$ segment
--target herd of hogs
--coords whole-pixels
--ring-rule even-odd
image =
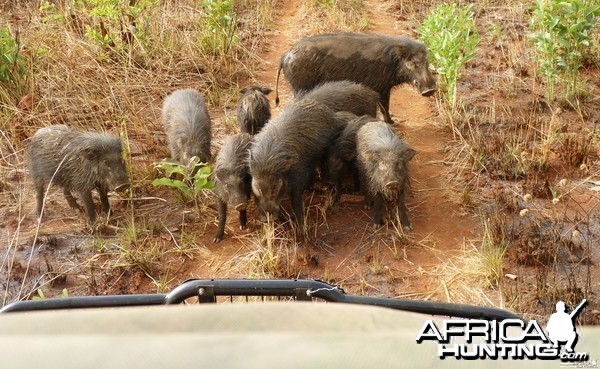
[[[276,117],[271,118],[268,96],[272,89],[252,86],[243,90],[236,112],[240,133],[226,137],[214,162],[213,178],[219,217],[214,243],[223,239],[228,205],[239,212],[240,227],[245,229],[247,203],[254,194],[260,218],[280,219],[282,199],[289,193],[294,217],[299,227],[304,223],[303,192],[312,186],[317,168],[322,179],[334,186],[335,202],[339,201],[344,178],[350,177],[365,196],[365,205],[373,206],[375,226],[383,224],[383,208],[390,204],[397,206],[403,227],[411,228],[404,200],[405,191],[409,185],[408,163],[416,152],[396,134],[389,112],[390,92],[394,86],[407,83],[414,85],[424,97],[434,93],[436,82],[429,70],[426,45],[406,37],[356,33],[312,35],[300,40],[281,56],[277,78],[276,91],[282,69],[295,97]],[[28,164],[36,192],[38,217],[42,215],[46,188],[49,183],[60,185],[70,206],[85,212],[91,225],[96,217],[91,191],[95,188],[99,193],[103,210],[108,212],[110,208],[107,192],[128,187],[129,180],[124,164],[120,139],[103,134],[77,131],[60,124],[39,129],[27,145]],[[206,163],[213,163],[211,151],[211,121],[202,96],[193,89],[179,89],[167,96],[162,106],[162,120],[172,158],[186,165],[194,155]],[[83,201],[83,208],[76,202],[73,192]],[[378,108],[382,114],[384,121],[376,119]]]

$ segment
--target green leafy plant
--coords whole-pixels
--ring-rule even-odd
[[[0,82],[10,85],[17,84],[20,79],[25,75],[25,67],[22,58],[20,54],[22,47],[18,36],[13,37],[7,25],[0,28]]]
[[[538,69],[545,78],[547,97],[550,102],[555,100],[555,88],[558,82],[565,83],[567,99],[577,93],[577,89],[579,72],[586,53],[590,48],[592,41],[592,32],[600,12],[600,4],[595,0],[571,0],[567,1],[547,0],[536,0],[532,10],[532,16],[530,20],[531,40],[535,46]]]
[[[43,17],[43,21],[46,23],[58,22],[66,24],[75,19],[77,11],[84,9],[85,1],[87,0],[67,0],[63,2],[62,1],[60,6],[50,1],[42,1],[39,8],[40,13]]]
[[[228,54],[231,50],[239,42],[237,31],[237,15],[233,8],[234,0],[204,0],[198,4],[204,9],[205,13],[203,19],[205,28],[201,35],[200,44],[201,48],[205,50],[214,52],[218,54]]]
[[[209,179],[211,172],[211,168],[205,165],[196,157],[187,165],[183,165],[178,163],[170,163],[166,162],[156,163],[155,166],[164,172],[164,177],[153,180],[152,184],[155,186],[166,186],[176,188],[188,198],[196,200],[197,195],[202,191],[210,190],[214,190],[214,184]],[[172,178],[174,175],[182,179]]]
[[[422,23],[418,30],[421,40],[428,46],[431,65],[438,75],[445,100],[453,113],[456,106],[457,80],[462,76],[461,68],[469,61],[475,57],[480,38],[473,20],[473,4],[461,6],[456,4],[437,5]]]
[[[101,45],[114,47],[118,49],[124,48],[133,44],[135,39],[143,45],[146,40],[146,24],[143,19],[144,14],[150,9],[157,6],[157,0],[139,0],[135,1],[125,0],[84,0],[89,9],[89,13],[94,21],[93,23],[86,25],[86,35],[90,38],[96,41]]]
[[[62,10],[47,1],[42,2],[40,6],[41,13],[45,15],[44,19],[47,23],[52,21],[63,22],[75,22],[82,25],[86,37],[103,48],[117,51],[128,50],[136,42],[143,47],[147,44],[149,28],[148,12],[158,6],[158,0],[72,0],[65,3]]]
[[[13,36],[8,26],[0,26],[0,103],[8,103],[12,101],[19,101],[20,98],[29,92],[27,88],[32,85],[28,83],[33,77],[33,67],[45,54],[48,50],[41,48],[34,50],[26,47],[20,40],[18,30]]]

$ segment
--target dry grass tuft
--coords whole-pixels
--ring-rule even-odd
[[[239,239],[244,245],[245,251],[236,256],[226,263],[231,274],[239,276],[245,276],[258,279],[269,278],[295,278],[298,274],[298,243],[295,241],[294,232],[285,229],[287,224],[275,225],[273,222],[263,223],[259,231]]]
[[[305,25],[304,34],[313,34],[330,32],[351,31],[363,31],[367,29],[369,25],[366,6],[363,0],[303,0],[298,12],[302,20],[301,23]]]
[[[423,16],[428,13],[429,9],[434,6],[436,2],[428,0],[395,0],[387,2],[390,4],[388,11],[392,11],[402,15],[412,15],[417,14]]]
[[[497,306],[501,308],[510,308],[501,301],[502,295],[490,289],[490,264],[480,249],[471,244],[469,247],[465,245],[458,256],[444,261],[429,272],[435,279],[440,284],[432,286],[433,291],[431,295],[437,294],[443,296],[447,302],[474,304],[480,306]]]

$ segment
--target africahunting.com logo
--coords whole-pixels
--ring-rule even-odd
[[[508,319],[500,321],[476,320],[461,320],[455,319],[443,320],[438,327],[432,319],[426,321],[416,338],[418,345],[424,341],[438,341],[437,353],[440,359],[451,358],[471,360],[480,359],[535,359],[554,360],[559,359],[564,362],[580,362],[589,360],[589,354],[585,352],[574,352],[578,337],[573,321],[587,302],[585,298],[571,313],[567,313],[565,303],[560,300],[556,305],[556,312],[551,314],[545,332],[534,319],[528,322],[518,319]]]

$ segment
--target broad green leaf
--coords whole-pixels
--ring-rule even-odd
[[[159,178],[152,181],[152,185],[155,186],[165,186],[178,188],[181,191],[186,195],[190,197],[194,196],[193,195],[192,191],[190,189],[185,183],[181,181],[162,177],[164,178]]]

